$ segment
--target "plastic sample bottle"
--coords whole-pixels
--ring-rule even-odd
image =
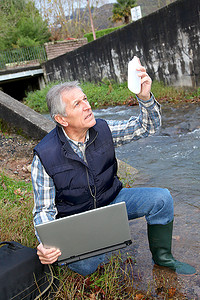
[[[130,91],[136,94],[139,94],[141,90],[141,79],[138,75],[139,71],[136,70],[140,65],[137,57],[135,55],[134,57],[128,64],[128,87]]]

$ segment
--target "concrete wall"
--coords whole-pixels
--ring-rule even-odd
[[[200,7],[200,0],[180,0],[171,4],[152,14],[126,26],[108,35],[98,39],[71,52],[44,63],[43,67],[48,81],[59,80],[75,80],[98,81],[105,77],[114,79],[120,82],[127,80],[127,65],[129,60],[136,54],[141,60],[142,64],[146,66],[151,78],[163,81],[168,84],[178,86],[186,86],[193,87],[200,86],[200,45],[199,41],[200,31],[200,19],[199,15]]]
[[[20,129],[29,137],[37,139],[41,139],[51,130],[55,127],[54,122],[49,120],[40,114],[31,109],[25,105],[6,94],[0,91],[0,118],[9,124],[9,126],[13,126],[18,129]]]

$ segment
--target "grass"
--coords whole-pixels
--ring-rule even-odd
[[[103,265],[99,267],[97,271],[90,276],[84,277],[71,271],[67,271],[60,269],[60,276],[62,279],[60,287],[56,296],[60,299],[124,299],[134,299],[134,296],[140,294],[135,286],[135,282],[134,267],[135,263],[131,257],[126,257],[128,258],[122,260],[121,253],[111,256],[109,263]],[[144,292],[142,293],[144,300],[145,298]]]
[[[0,176],[0,233],[1,241],[9,241],[13,240],[29,247],[35,247],[37,243],[33,227],[33,222],[32,213],[33,206],[32,187],[31,183],[27,183],[24,181],[17,181],[12,179],[1,173]]]
[[[195,89],[189,88],[181,88],[164,85],[164,83],[156,81],[154,81],[152,85],[152,91],[158,101],[162,103],[175,103],[192,102],[190,103],[199,102],[200,100],[200,88]]]
[[[126,82],[119,84],[111,80],[105,79],[101,82],[97,83],[85,82],[81,83],[82,90],[87,96],[89,101],[92,108],[100,108],[105,106],[128,105],[138,105],[135,96],[128,90]],[[165,85],[161,82],[154,81],[152,85],[152,91],[157,100],[162,103],[173,103],[192,102],[196,102],[200,101],[200,88],[195,90],[189,89],[177,88]],[[51,87],[58,83],[51,83],[44,88],[44,89],[33,92],[28,93],[26,98],[24,100],[24,104],[25,104],[36,111],[42,113],[48,113],[48,111],[45,98],[47,93]]]

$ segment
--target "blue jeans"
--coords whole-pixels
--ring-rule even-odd
[[[158,224],[165,225],[173,220],[174,214],[173,204],[173,200],[170,193],[167,189],[157,188],[123,188],[111,204],[113,204],[125,201],[128,215],[128,219],[130,220],[145,216],[147,223],[151,225]],[[96,271],[98,265],[102,263],[105,259],[105,254],[103,254],[76,262],[69,264],[68,267],[72,270],[84,276],[88,275]]]

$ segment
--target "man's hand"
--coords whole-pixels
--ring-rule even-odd
[[[146,101],[150,99],[151,97],[151,93],[150,95],[151,89],[152,81],[148,74],[146,73],[146,69],[142,66],[137,68],[137,71],[141,71],[138,74],[139,77],[141,77],[141,92],[137,95],[139,99]],[[141,65],[141,64],[138,57],[139,64]]]
[[[37,248],[37,255],[38,255],[40,260],[42,264],[51,264],[55,262],[61,254],[60,250],[54,248],[50,248],[48,249],[43,246],[42,243],[40,243]]]

